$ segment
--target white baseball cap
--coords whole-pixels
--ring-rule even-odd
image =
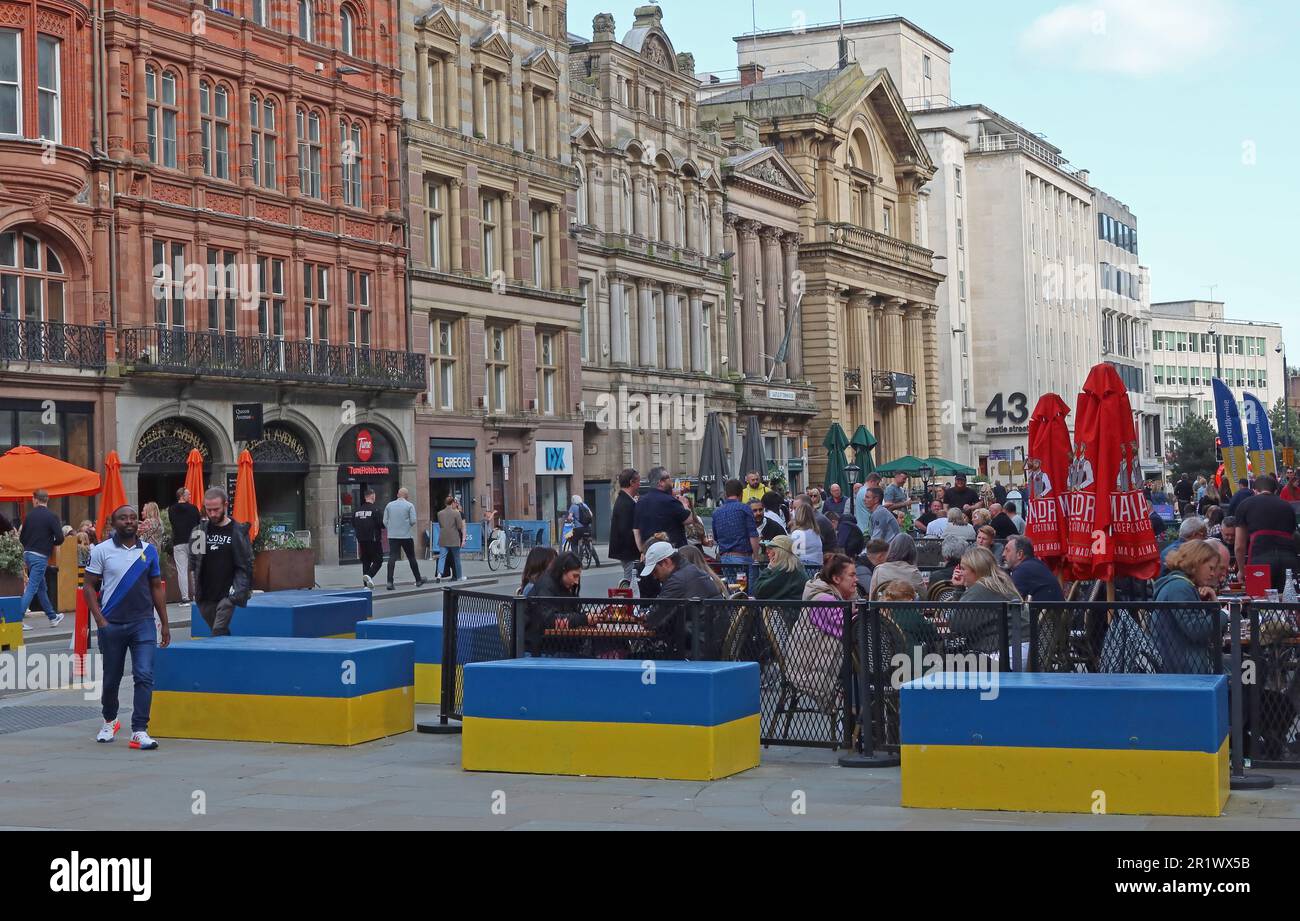
[[[650,576],[659,563],[675,554],[677,550],[668,542],[658,542],[651,545],[646,554],[645,560],[646,564],[641,573],[643,577]]]

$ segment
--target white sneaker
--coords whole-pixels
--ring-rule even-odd
[[[66,615],[62,613],[58,613],[55,619],[49,622],[50,629],[59,626],[65,619]]]
[[[22,626],[22,632],[29,632],[32,630],[32,626],[23,621]]]
[[[117,733],[120,729],[120,721],[116,720],[110,722],[104,722],[95,740],[100,743],[109,743],[113,742]]]
[[[368,575],[363,575],[363,586],[368,588],[373,589],[374,587],[373,579]]]
[[[158,748],[158,743],[154,740],[144,731],[133,732],[129,747],[133,749],[144,750],[152,750]]]

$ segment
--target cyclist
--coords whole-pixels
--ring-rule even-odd
[[[571,539],[571,545],[576,553],[585,541],[596,566],[600,566],[600,561],[592,539],[594,515],[588,505],[583,501],[581,496],[574,495],[568,513],[567,520],[573,524],[573,533]]]

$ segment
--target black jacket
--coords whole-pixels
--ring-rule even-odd
[[[199,510],[193,503],[185,502],[175,502],[168,509],[168,517],[172,530],[172,545],[189,544],[194,529],[198,527],[203,517]]]
[[[358,542],[375,542],[380,540],[381,522],[377,516],[377,510],[373,504],[363,501],[353,512],[352,524]]]
[[[19,535],[24,552],[34,552],[46,557],[51,556],[54,547],[62,544],[64,539],[61,520],[45,506],[34,506],[24,519]]]
[[[655,603],[646,619],[646,626],[658,632],[675,643],[678,635],[678,626],[687,626],[692,606],[690,602],[695,599],[718,599],[723,594],[709,573],[694,565],[688,564],[676,569],[663,584]],[[719,658],[725,634],[728,611],[715,609],[712,623],[699,625],[703,641],[703,660],[707,661]],[[689,634],[686,635],[684,648],[678,651],[684,654],[691,649]]]
[[[545,630],[552,627],[557,619],[567,619],[571,628],[586,626],[587,622],[577,598],[577,592],[566,590],[548,570],[539,577],[528,597],[526,608],[525,641],[525,650],[534,655],[540,654]]]
[[[253,555],[252,546],[248,536],[248,524],[235,522],[236,526],[233,530],[233,551],[235,568],[231,594],[234,603],[239,606],[246,605],[252,593],[252,575]],[[202,574],[203,562],[206,555],[208,520],[204,519],[196,530],[196,536],[190,541],[190,597],[194,598],[198,597],[195,591],[202,583]]]
[[[1035,557],[1024,560],[1009,573],[1017,588],[1025,598],[1031,598],[1036,602],[1062,602],[1066,600],[1060,582],[1045,563]]]
[[[633,533],[636,502],[620,489],[613,505],[610,524],[609,558],[625,562],[637,560],[641,557]]]

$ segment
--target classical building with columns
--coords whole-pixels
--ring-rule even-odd
[[[933,252],[923,247],[925,211],[918,194],[936,171],[887,70],[868,71],[855,62],[836,69],[794,73],[764,80],[762,64],[742,64],[740,87],[709,96],[700,106],[701,124],[734,139],[740,117],[757,124],[761,142],[777,149],[815,196],[799,206],[799,269],[805,289],[799,322],[805,372],[814,388],[819,409],[808,434],[813,483],[820,480],[826,465],[821,443],[831,423],[839,422],[849,434],[862,423],[879,438],[878,461],[910,454],[923,457],[939,451],[941,416],[937,402],[939,363],[936,290],[943,277],[932,268]]]
[[[620,39],[611,13],[595,16],[591,40],[572,35],[568,73],[573,123],[568,138],[580,182],[573,233],[578,245],[579,287],[583,299],[581,357],[586,424],[585,493],[599,523],[605,522],[618,471],[630,465],[644,472],[661,463],[680,477],[696,474],[706,414],[717,411],[730,432],[735,430],[737,399],[726,328],[727,286],[722,263],[724,206],[723,149],[718,140],[695,129],[695,93],[698,86],[691,54],[677,53],[662,26],[659,6],[642,6]]]
[[[449,495],[459,498],[469,521],[479,523],[490,509],[509,521],[539,521],[555,535],[572,495],[583,483],[582,357],[579,285],[572,227],[579,184],[570,145],[569,58],[565,3],[452,0],[433,4],[406,0],[400,4],[409,229],[412,342],[427,357],[427,386],[415,405],[416,460],[420,482],[418,507],[422,522],[435,516]]]

